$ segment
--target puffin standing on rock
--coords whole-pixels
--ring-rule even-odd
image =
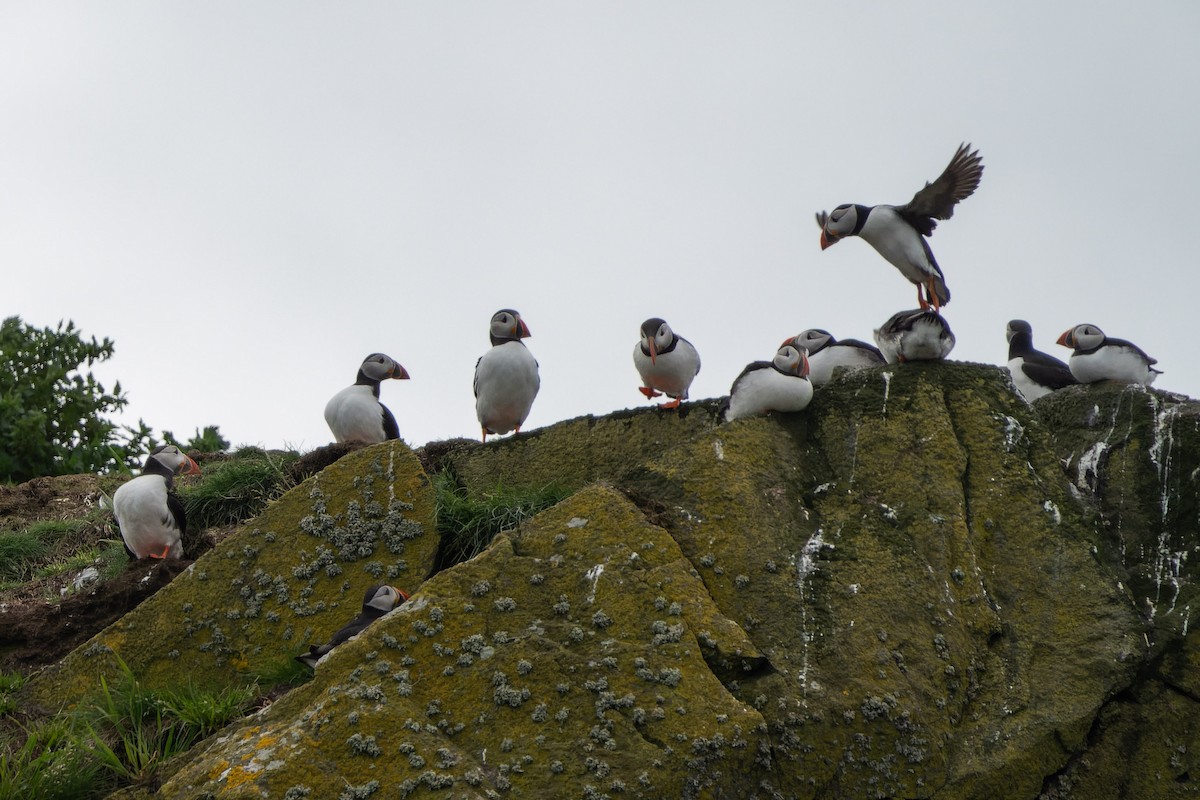
[[[372,352],[361,364],[354,384],[340,391],[329,400],[324,411],[324,416],[337,442],[358,441],[373,444],[400,438],[396,420],[390,410],[379,401],[381,381],[387,379],[407,380],[410,376],[404,367],[385,354]]]
[[[1030,402],[1055,390],[1078,383],[1067,364],[1056,358],[1037,350],[1033,346],[1031,325],[1027,321],[1018,319],[1007,322],[1006,335],[1009,344],[1008,367],[1014,384],[1024,398]]]
[[[957,341],[944,318],[934,310],[914,309],[895,313],[881,328],[874,330],[875,340],[888,363],[901,363],[910,361],[946,359]]]
[[[484,443],[488,434],[503,434],[513,431],[519,433],[540,387],[539,364],[521,340],[530,336],[530,331],[518,312],[512,309],[502,309],[493,315],[490,325],[491,348],[477,362],[474,380],[477,417],[480,423]]]
[[[387,585],[376,585],[368,588],[364,595],[362,610],[356,617],[335,633],[327,643],[319,646],[312,645],[308,652],[296,656],[295,660],[311,668],[315,668],[317,662],[337,646],[366,629],[373,622],[408,600],[408,596],[398,588]]]
[[[808,360],[803,350],[788,344],[778,350],[772,361],[757,361],[748,365],[734,381],[725,413],[725,420],[730,421],[744,417],[762,414],[772,411],[785,412],[801,411],[810,404],[813,394],[813,387],[807,377],[809,370]]]
[[[884,365],[886,361],[879,349],[867,343],[854,339],[838,340],[825,329],[809,329],[792,338],[784,341],[783,345],[792,345],[807,352],[809,367],[808,379],[816,387],[831,381],[835,367],[851,370]]]
[[[1074,349],[1069,361],[1070,371],[1080,383],[1091,383],[1107,380],[1133,384],[1150,385],[1162,371],[1152,368],[1158,362],[1132,343],[1125,340],[1107,337],[1101,329],[1091,324],[1080,324],[1064,332],[1057,340],[1057,344]]]
[[[154,449],[147,458],[141,475],[130,480],[117,489],[112,498],[113,513],[119,527],[127,551],[135,558],[180,558],[183,554],[182,537],[186,531],[186,519],[184,506],[173,490],[174,475],[200,473],[199,467],[194,460],[173,445],[163,445]]]
[[[641,337],[633,350],[633,360],[644,385],[638,388],[649,400],[664,394],[673,399],[659,406],[665,409],[678,407],[682,401],[687,399],[690,385],[700,370],[701,363],[697,350],[688,340],[675,334],[669,325],[662,318],[652,318],[645,321],[640,328]]]
[[[928,183],[906,204],[900,206],[844,204],[827,213],[823,211],[815,216],[822,230],[820,240],[822,251],[846,236],[858,236],[864,239],[917,287],[918,301],[923,310],[932,306],[935,310],[948,303],[951,297],[943,275],[925,238],[933,233],[938,220],[950,219],[957,203],[972,194],[978,186],[984,169],[981,156],[967,144],[962,144],[943,173],[933,183]]]

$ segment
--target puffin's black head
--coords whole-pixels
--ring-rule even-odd
[[[674,337],[674,333],[666,321],[660,318],[650,318],[643,323],[640,329],[643,340],[643,348],[649,355],[652,363],[656,363],[657,354],[665,351],[669,348]]]
[[[185,474],[200,474],[200,468],[194,460],[173,445],[160,445],[149,454],[143,467],[143,474],[157,474],[167,478],[169,484],[174,475]]]
[[[866,207],[853,204],[844,204],[838,206],[826,216],[822,213],[818,218],[822,231],[820,241],[822,250],[826,249],[834,244],[842,238],[858,233],[866,218]]]
[[[360,384],[377,384],[384,379],[409,379],[410,377],[406,369],[392,358],[382,353],[372,353],[366,357],[360,366],[357,376],[356,382]]]

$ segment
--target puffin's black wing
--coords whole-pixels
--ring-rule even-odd
[[[1037,384],[1055,390],[1079,383],[1072,373],[1067,364],[1047,354],[1036,351],[1023,356],[1022,372]]]
[[[381,404],[383,428],[387,440],[400,439],[398,425],[391,411],[385,406]]]
[[[186,513],[185,508],[179,495],[170,490],[167,495],[167,507],[179,530],[181,537],[186,533]]]
[[[880,350],[875,346],[861,340],[851,338],[849,339],[839,340],[831,346],[837,346],[852,347],[870,351],[879,358],[881,363],[886,363],[886,360]]]
[[[951,219],[955,204],[972,194],[978,186],[984,169],[978,150],[971,151],[969,142],[960,146],[949,164],[940,176],[915,194],[909,203],[896,207],[896,212],[926,237],[931,235],[936,226],[935,219]]]
[[[327,645],[330,650],[361,632],[386,612],[373,608],[365,608],[362,612],[333,635]]]

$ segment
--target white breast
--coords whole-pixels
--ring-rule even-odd
[[[1011,374],[1012,380],[1015,386],[1026,400],[1031,402],[1051,392],[1050,388],[1038,384],[1033,381],[1023,371],[1024,360],[1021,356],[1008,360],[1007,366]]]
[[[875,207],[858,235],[870,244],[888,261],[898,268],[910,281],[920,282],[928,275],[937,273],[926,256],[920,233],[900,217],[891,206],[882,205]]]
[[[179,528],[167,505],[167,489],[165,479],[158,475],[143,475],[132,479],[117,489],[113,496],[113,510],[126,545],[139,558],[147,557],[151,553],[160,554],[165,546],[170,548],[169,556],[175,558],[182,557],[182,546]]]
[[[1090,353],[1072,353],[1069,362],[1069,368],[1076,379],[1082,383],[1091,383],[1104,380],[1111,380],[1127,383],[1151,385],[1158,373],[1150,369],[1145,360],[1135,351],[1119,345],[1105,345]]]
[[[358,441],[376,443],[386,441],[386,435],[383,428],[382,408],[369,386],[354,384],[340,391],[327,403],[324,413],[327,422],[337,442]]]
[[[655,362],[651,363],[650,357],[642,351],[641,342],[635,345],[633,356],[635,364],[644,385],[673,398],[687,399],[688,390],[700,367],[700,359],[694,347],[687,340],[680,339],[672,351],[657,355]]]
[[[475,383],[477,416],[481,425],[493,433],[502,434],[510,432],[525,421],[540,387],[537,361],[521,342],[511,341],[492,347],[482,356],[476,368]]]
[[[766,413],[770,411],[791,412],[803,410],[810,403],[813,393],[812,385],[808,379],[785,375],[772,368],[764,368],[747,373],[738,381],[731,394],[729,408],[726,413],[727,420]]]

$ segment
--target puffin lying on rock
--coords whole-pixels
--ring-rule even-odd
[[[830,381],[836,368],[851,370],[884,365],[886,361],[879,349],[874,346],[856,339],[837,340],[828,331],[821,329],[808,329],[794,337],[784,341],[783,345],[792,345],[806,351],[809,365],[808,379],[815,386],[820,386]]]
[[[666,321],[660,318],[652,318],[645,321],[640,328],[641,336],[633,351],[633,360],[644,385],[638,389],[649,399],[664,395],[673,399],[661,405],[660,408],[674,408],[687,399],[690,386],[700,369],[700,360],[697,350],[688,340],[674,333]]]
[[[944,318],[934,310],[914,309],[896,313],[880,328],[875,330],[874,337],[881,351],[888,363],[901,363],[909,361],[945,359],[956,344],[955,338]]]
[[[1099,327],[1091,324],[1080,324],[1064,332],[1057,340],[1057,344],[1074,349],[1069,361],[1070,371],[1080,383],[1091,383],[1107,380],[1133,384],[1150,385],[1162,371],[1153,367],[1157,360],[1149,356],[1137,346],[1125,340],[1107,337]]]
[[[295,656],[297,661],[314,669],[319,660],[337,646],[366,629],[369,625],[407,600],[408,596],[398,588],[387,585],[375,585],[367,589],[364,595],[362,610],[355,618],[336,632],[326,644],[310,646],[309,652]]]
[[[182,474],[199,474],[200,470],[195,461],[173,445],[163,445],[154,449],[147,458],[141,475],[130,480],[118,488],[112,498],[113,514],[118,524],[126,549],[133,558],[182,558],[183,550],[181,538],[186,532],[186,518],[184,506],[173,490],[173,477]]]
[[[820,242],[822,251],[846,236],[859,236],[865,240],[917,287],[918,301],[923,310],[931,306],[936,310],[950,301],[950,294],[941,271],[925,238],[933,233],[937,221],[951,218],[956,204],[972,194],[978,186],[984,169],[981,156],[967,144],[962,144],[943,173],[933,183],[928,183],[906,204],[900,206],[844,204],[827,213],[823,211],[815,215],[821,230]]]
[[[801,411],[810,404],[813,394],[813,387],[807,377],[809,370],[808,361],[803,351],[791,345],[785,345],[777,351],[772,361],[756,361],[748,365],[734,381],[725,413],[726,421],[762,414],[773,411],[784,412]]]

